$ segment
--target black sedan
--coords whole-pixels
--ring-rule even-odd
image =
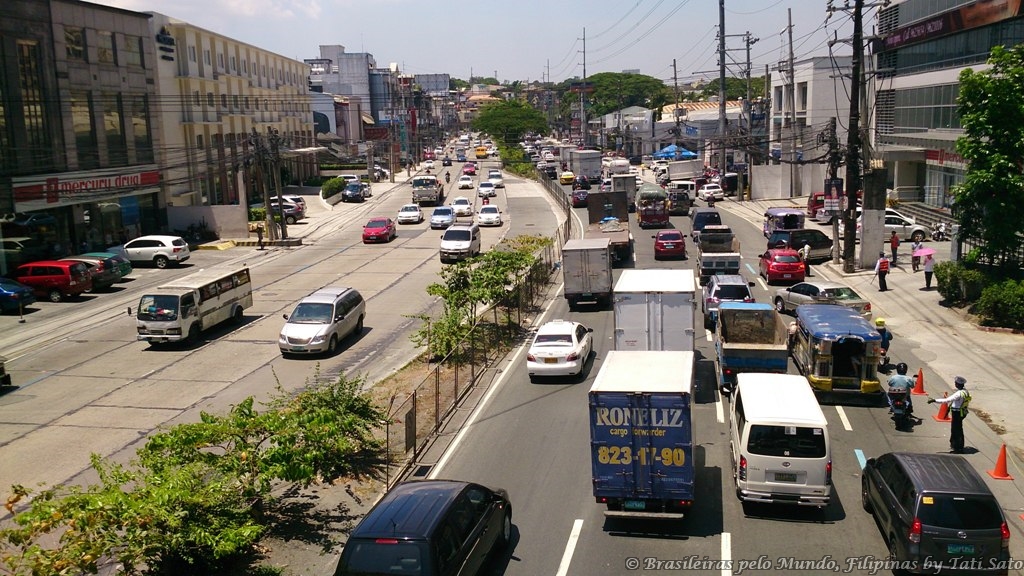
[[[363,182],[352,182],[346,186],[345,190],[342,193],[342,202],[363,202],[367,198],[371,196],[370,188],[369,185]]]
[[[452,166],[452,161],[450,157],[446,156],[444,156],[442,160],[442,166]]]

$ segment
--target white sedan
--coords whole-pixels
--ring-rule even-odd
[[[491,197],[496,196],[496,192],[495,187],[493,183],[489,181],[481,181],[478,187],[478,196],[481,198],[487,198]]]
[[[698,199],[706,201],[709,197],[713,197],[715,201],[724,200],[725,196],[724,190],[717,184],[706,184],[698,190],[697,195]]]
[[[587,360],[593,348],[592,330],[577,322],[558,319],[548,322],[539,328],[527,355],[527,366],[529,376],[532,382],[535,377],[552,376],[581,376]]]
[[[468,175],[462,175],[458,180],[458,189],[470,189],[470,190],[474,188],[474,181],[472,177]]]
[[[417,204],[406,204],[401,207],[396,218],[397,223],[401,224],[412,223],[416,224],[420,223],[425,219],[421,207]]]
[[[472,203],[467,197],[457,197],[451,202],[450,206],[454,209],[456,217],[461,216],[472,216],[474,212]]]
[[[493,205],[483,205],[477,215],[477,223],[481,226],[502,226],[502,219],[500,211],[498,207]]]
[[[488,175],[488,181],[496,188],[504,188],[504,184],[503,177],[501,172],[495,171],[491,171]]]
[[[434,161],[429,159],[424,162],[424,168],[428,170],[434,169]]]

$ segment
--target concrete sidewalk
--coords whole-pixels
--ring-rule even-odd
[[[909,243],[906,249],[901,246],[899,261],[887,278],[888,291],[879,292],[873,269],[844,273],[841,266],[830,263],[813,266],[814,275],[847,284],[871,301],[874,318],[883,317],[894,334],[892,349],[893,362],[906,361],[913,373],[923,368],[926,393],[934,397],[953,390],[953,376],[961,375],[967,378],[972,397],[971,407],[991,428],[998,442],[1005,442],[1017,456],[1017,473],[1024,471],[1024,421],[1017,412],[1024,403],[1024,336],[1001,329],[987,329],[972,323],[964,310],[943,306],[933,277],[932,290],[924,290],[924,272],[913,273],[910,265]],[[741,216],[759,227],[766,207],[791,205],[801,208],[805,207],[806,198],[793,199],[745,201],[728,200],[716,203],[716,207]],[[927,241],[924,246],[936,248],[939,261],[948,259],[949,243]],[[820,225],[810,222],[806,227],[814,228]],[[829,227],[820,227],[831,236]],[[985,454],[994,459],[996,454]]]

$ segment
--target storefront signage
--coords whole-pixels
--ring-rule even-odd
[[[949,166],[963,168],[965,164],[963,157],[958,154],[940,149],[938,150],[925,150],[926,165]]]
[[[963,30],[975,28],[995,23],[1019,15],[1021,11],[1020,2],[1009,2],[1005,0],[982,0],[898,29],[886,36],[884,41],[885,49],[890,50]]]
[[[156,192],[160,179],[160,172],[152,165],[132,171],[108,170],[100,170],[80,172],[70,172],[47,176],[12,178],[12,185],[16,211],[23,212],[76,204],[127,195]]]

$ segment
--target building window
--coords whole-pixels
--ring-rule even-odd
[[[247,96],[245,96],[243,101],[244,103],[244,109],[248,110],[249,108],[250,110],[250,104],[249,97]]]
[[[238,95],[233,95],[232,98],[232,108],[237,111],[239,108],[239,104],[240,100]]]
[[[808,85],[805,81],[797,84],[797,94],[798,100],[797,104],[796,109],[802,111],[806,111],[808,106]]]
[[[207,103],[208,107],[214,107],[215,103],[214,96],[212,92],[208,92],[207,95]]]
[[[114,93],[103,93],[101,97],[103,110],[103,118],[109,162],[110,166],[123,166],[127,164],[127,146],[122,108],[121,95]]]
[[[223,108],[227,108],[228,106],[228,102],[227,95],[222,93],[220,96],[220,101],[222,109]]]
[[[73,28],[65,27],[64,32],[66,51],[66,56],[68,60],[82,61],[86,61],[85,37],[83,28]]]
[[[198,91],[193,91],[193,105],[197,107],[201,105],[201,101],[200,94]]]
[[[776,112],[782,112],[783,108],[783,91],[782,87],[775,87],[774,90],[773,107]]]
[[[197,62],[197,57],[196,48],[193,44],[188,47],[189,60],[192,62]]]
[[[204,63],[208,66],[212,65],[211,54],[209,50],[204,50]]]
[[[143,66],[142,53],[142,40],[139,36],[125,35],[125,50],[124,63],[130,66]]]
[[[242,73],[247,75],[248,71],[247,61],[242,59],[241,65],[242,63]]]
[[[200,150],[204,149],[203,136],[202,134],[196,136],[197,146],[198,149]]]
[[[93,121],[93,107],[89,92],[83,91],[71,91],[71,107],[72,121],[75,138],[76,150],[79,169],[92,169],[99,166],[99,157],[95,127]]]
[[[97,32],[97,52],[98,62],[106,64],[115,64],[115,51],[114,47],[113,36],[111,32],[103,31]]]
[[[218,68],[222,70],[225,68],[224,57],[223,53],[219,53],[218,56]]]
[[[33,166],[49,166],[50,140],[48,133],[42,90],[41,56],[38,42],[30,40],[17,40],[18,62],[18,77],[22,103],[22,112],[26,135],[27,157]]]
[[[136,161],[142,163],[150,163],[154,161],[151,131],[148,113],[148,96],[144,94],[132,95],[131,106],[131,119],[136,157]]]
[[[235,56],[231,56],[230,59],[230,71],[235,73],[236,69],[236,60]]]

